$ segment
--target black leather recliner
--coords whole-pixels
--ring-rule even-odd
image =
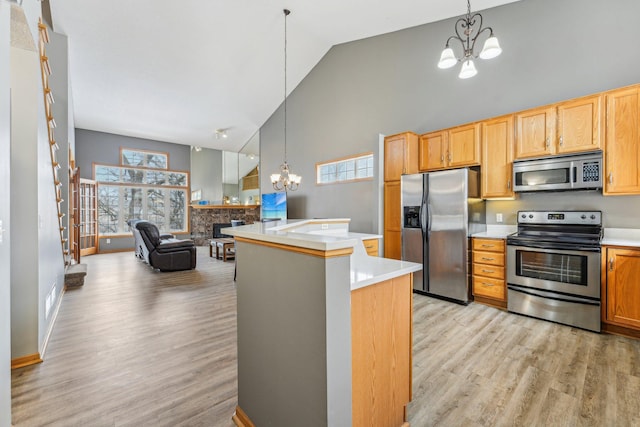
[[[145,261],[148,265],[149,261],[149,252],[145,244],[139,231],[135,225],[140,222],[148,222],[147,220],[139,219],[129,219],[127,223],[131,230],[134,237],[135,253],[135,257]],[[171,234],[160,234],[160,240],[164,240],[168,239],[175,238],[175,236]]]
[[[148,253],[148,264],[161,271],[174,271],[194,269],[196,266],[196,248],[193,240],[181,240],[173,238],[161,239],[157,226],[147,221],[138,221],[134,225],[140,236],[144,244],[144,248]]]

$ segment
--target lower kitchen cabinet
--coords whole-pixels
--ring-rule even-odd
[[[472,238],[472,242],[473,256],[472,254],[473,265],[472,269],[473,273],[472,288],[475,301],[481,303],[501,308],[506,309],[507,297],[505,279],[505,241],[501,239]]]
[[[640,248],[605,247],[602,250],[603,256],[602,265],[604,270],[602,275],[603,323],[603,329],[627,335],[640,336]],[[616,329],[618,327],[629,329],[628,331]]]
[[[378,256],[379,254],[379,240],[377,239],[364,239],[363,242],[366,251],[369,256]]]

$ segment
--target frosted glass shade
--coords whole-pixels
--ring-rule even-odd
[[[271,174],[271,182],[274,183],[278,182],[280,178],[281,175],[279,174]]]
[[[457,60],[452,49],[450,48],[445,48],[442,52],[441,57],[438,63],[438,67],[442,69],[445,69],[453,67],[458,61]]]
[[[502,50],[499,44],[497,37],[491,35],[485,42],[482,50],[479,55],[481,59],[489,59],[494,58],[501,54]]]
[[[475,67],[473,60],[469,59],[468,59],[463,62],[461,69],[461,70],[458,77],[462,79],[466,79],[474,76],[477,74],[477,70]]]

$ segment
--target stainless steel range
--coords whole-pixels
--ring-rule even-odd
[[[600,211],[519,211],[518,216],[518,232],[507,237],[507,258],[508,310],[513,312],[598,332],[600,331],[600,308],[601,304],[600,285],[600,277],[602,222],[602,215]]]

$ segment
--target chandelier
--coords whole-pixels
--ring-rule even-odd
[[[284,162],[280,166],[280,172],[271,175],[271,179],[273,186],[276,191],[288,190],[293,191],[297,190],[301,181],[301,177],[295,174],[291,173],[287,160],[287,23],[286,25],[287,17],[291,12],[287,9],[283,9],[284,17]]]
[[[467,14],[456,21],[455,28],[455,35],[450,36],[447,41],[437,66],[442,69],[452,68],[457,62],[462,62],[462,66],[458,77],[464,79],[472,77],[477,74],[473,59],[479,57],[482,59],[489,59],[494,58],[501,54],[502,50],[497,39],[494,35],[491,27],[482,27],[483,21],[482,15],[478,13],[471,14],[470,0],[467,0]],[[482,51],[477,56],[474,52],[476,42],[479,35],[489,30],[489,35],[484,44]],[[461,58],[457,58],[449,44],[453,40],[458,40],[462,46],[463,54]]]

